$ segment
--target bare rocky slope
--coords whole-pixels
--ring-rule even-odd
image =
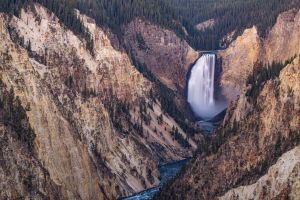
[[[239,199],[283,199],[287,197],[290,199],[298,199],[300,195],[300,184],[299,180],[300,166],[300,146],[298,146],[284,154],[280,158],[275,165],[271,166],[267,174],[261,177],[258,181],[251,185],[243,186],[231,190],[218,199],[230,200]]]
[[[0,126],[0,145],[1,165],[0,172],[1,176],[0,180],[0,185],[1,189],[0,194],[1,199],[8,199],[29,198],[34,195],[36,199],[62,199],[62,192],[60,186],[56,184],[52,181],[48,172],[43,166],[39,160],[28,148],[28,147],[18,140],[15,136],[16,135],[12,127],[9,125],[6,126],[1,123]]]
[[[124,40],[126,45],[138,62],[145,65],[159,80],[174,91],[178,90],[182,92],[185,86],[186,80],[186,75],[190,65],[198,58],[198,53],[191,48],[187,43],[187,42],[177,37],[176,34],[168,30],[162,29],[157,26],[153,25],[148,22],[145,22],[140,19],[136,19],[130,23],[125,27]]]
[[[174,100],[176,105],[182,112],[186,112],[185,101],[185,92],[187,75],[190,67],[199,57],[199,53],[189,46],[186,41],[177,37],[175,33],[169,30],[160,28],[159,26],[144,21],[140,19],[135,19],[124,27],[124,44],[128,52],[135,61],[144,71],[147,70],[157,79],[175,93],[175,97]]]
[[[257,28],[255,27],[245,30],[243,34],[234,41],[227,49],[220,52],[219,56],[222,60],[223,73],[221,79],[221,83],[224,88],[225,94],[229,99],[234,95],[239,94],[246,82],[247,78],[253,71],[258,64],[262,63],[283,62],[300,53],[300,11],[295,9],[283,13],[278,16],[276,24],[271,29],[265,38],[261,39],[258,34]]]
[[[24,163],[29,162],[33,167],[31,173],[41,173],[40,177],[45,172],[39,172],[42,168],[47,172],[44,177],[47,181],[41,188],[46,191],[53,191],[53,194],[47,193],[47,197],[54,199],[58,196],[63,199],[114,199],[118,197],[128,195],[157,185],[159,181],[159,173],[156,164],[181,159],[191,155],[196,147],[195,143],[179,126],[169,115],[162,111],[160,103],[151,95],[154,85],[135,69],[126,53],[113,47],[112,42],[113,34],[95,24],[94,20],[78,13],[93,38],[93,49],[88,51],[86,41],[63,26],[55,15],[43,7],[36,4],[33,8],[23,9],[19,17],[0,14],[0,64],[1,78],[8,89],[13,88],[15,93],[20,99],[23,106],[27,108],[29,122],[36,135],[34,146],[35,156],[28,155],[24,152],[25,157],[17,157]],[[0,193],[2,197],[14,198],[13,182],[9,181],[9,177],[0,170],[0,182],[7,183],[7,193]],[[35,197],[34,194],[19,193],[20,197]],[[2,135],[6,135],[9,128],[4,126]],[[12,167],[16,161],[11,160],[6,167]],[[178,133],[182,139],[178,141]],[[24,187],[20,181],[20,187]]]
[[[299,170],[300,118],[300,84],[300,53],[299,44],[299,32],[300,12],[293,10],[284,13],[279,16],[276,24],[265,39],[259,38],[255,28],[247,30],[226,50],[220,53],[219,57],[223,60],[223,75],[221,79],[222,84],[231,87],[226,94],[230,99],[232,89],[237,89],[233,92],[239,95],[238,99],[232,102],[227,111],[223,124],[215,132],[212,139],[202,144],[197,155],[180,175],[157,195],[155,199],[265,199],[299,199]],[[273,61],[285,62],[285,64],[271,64],[268,69],[262,63],[268,63]],[[250,82],[248,78],[252,73],[254,81]]]

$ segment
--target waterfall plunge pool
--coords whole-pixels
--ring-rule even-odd
[[[215,75],[216,56],[215,54],[209,53],[210,54],[205,54],[200,57],[192,68],[190,76],[188,82],[187,96],[187,100],[196,116],[202,118],[200,119],[208,120],[214,117],[224,110],[227,106],[227,103],[225,99],[216,98],[215,90],[216,86],[215,82],[216,73]]]
[[[196,118],[201,119],[197,123],[204,132],[209,133],[214,129],[216,124],[216,120],[224,111],[227,107],[227,102],[221,91],[216,79],[219,75],[216,69],[216,55],[213,53],[206,53],[199,58],[194,65],[191,70],[190,76],[188,80],[187,93],[187,100]]]

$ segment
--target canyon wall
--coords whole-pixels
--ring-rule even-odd
[[[228,200],[247,199],[283,199],[287,197],[290,199],[295,199],[299,198],[300,194],[300,184],[299,180],[300,168],[300,146],[299,146],[289,151],[279,158],[275,165],[271,166],[267,174],[261,177],[258,181],[251,185],[241,186],[235,189],[230,190],[223,196],[218,199]]]
[[[48,173],[49,185],[45,190],[53,190],[54,194],[48,197],[54,199],[56,195],[64,199],[114,199],[118,197],[131,194],[157,185],[159,181],[158,163],[162,163],[174,160],[178,160],[191,155],[196,145],[179,126],[173,119],[162,111],[161,106],[155,99],[151,98],[149,93],[154,86],[137,71],[126,53],[113,47],[111,39],[112,33],[97,26],[94,20],[77,13],[91,34],[93,41],[93,49],[88,49],[86,41],[63,26],[56,16],[40,5],[36,5],[31,8],[23,9],[19,17],[0,14],[0,62],[1,78],[8,89],[13,88],[16,94],[20,99],[23,107],[29,107],[27,114],[31,125],[36,135],[34,142],[35,158]],[[173,137],[172,128],[177,128],[180,135],[187,140],[188,146],[184,146]],[[6,182],[7,178],[1,176],[1,182]]]
[[[299,164],[300,126],[300,90],[299,86],[300,80],[300,67],[299,44],[299,37],[292,36],[299,34],[299,12],[292,10],[280,15],[275,25],[265,39],[259,38],[255,28],[247,30],[227,49],[221,52],[219,56],[223,59],[224,68],[221,83],[239,95],[237,100],[233,101],[229,107],[223,123],[215,132],[211,139],[200,144],[197,156],[192,160],[183,172],[157,195],[155,199],[273,199],[295,199],[299,198],[298,190],[299,186]],[[267,63],[272,61],[286,62],[282,65],[270,65],[267,70],[260,62]],[[247,80],[250,74],[254,74],[253,81],[246,85]],[[270,39],[275,32],[279,34],[273,37],[274,44],[270,46]],[[279,56],[280,52],[289,49],[288,51]],[[277,42],[283,40],[286,46]],[[231,98],[231,93],[226,94]],[[286,23],[281,22],[286,19]]]
[[[179,92],[182,96],[186,81],[186,76],[190,65],[198,59],[198,53],[189,46],[186,41],[177,37],[176,34],[166,29],[161,28],[148,22],[138,19],[134,20],[125,27],[124,36],[124,41],[125,45],[130,51],[130,52],[135,59],[153,73],[161,82],[174,91]]]
[[[225,95],[230,99],[235,99],[235,96],[240,93],[249,75],[255,70],[259,63],[270,64],[273,62],[283,62],[300,53],[300,11],[295,9],[283,13],[278,16],[276,24],[271,29],[265,38],[259,38],[256,26],[250,29],[246,29],[243,34],[233,41],[227,49],[220,52],[219,56],[222,60],[223,71],[221,79],[221,85],[223,86]]]
[[[63,195],[62,191],[59,185],[55,184],[53,180],[52,181],[48,172],[39,161],[34,154],[31,153],[25,145],[13,136],[16,135],[11,126],[5,126],[0,122],[0,139],[1,145],[0,149],[1,161],[1,165],[0,172],[1,176],[0,180],[0,185],[1,189],[0,194],[1,199],[17,199],[21,197],[30,198],[33,194],[36,199],[62,199]]]

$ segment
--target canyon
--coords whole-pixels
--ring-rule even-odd
[[[210,142],[200,144],[197,156],[191,161],[183,172],[179,174],[178,178],[164,188],[154,199],[299,199],[299,159],[300,155],[298,151],[300,139],[299,96],[300,71],[299,42],[300,35],[299,18],[300,10],[291,10],[279,15],[276,23],[265,38],[259,37],[255,27],[246,30],[226,49],[221,51],[218,56],[222,61],[223,70],[220,82],[224,89],[224,93],[231,102],[222,125],[216,129]],[[264,72],[271,74],[263,76]]]
[[[34,171],[45,170],[45,178],[49,184],[43,186],[43,195],[51,198],[58,197],[62,199],[114,199],[158,185],[159,181],[158,164],[181,159],[191,156],[196,147],[194,140],[177,124],[173,118],[163,111],[158,100],[151,96],[151,92],[155,90],[154,85],[135,69],[125,51],[114,47],[114,35],[107,29],[98,27],[93,19],[76,12],[93,37],[93,53],[86,48],[86,41],[64,27],[55,15],[39,4],[35,4],[33,8],[22,9],[19,17],[0,14],[0,26],[1,40],[0,47],[1,79],[4,83],[3,87],[7,89],[13,88],[15,94],[20,100],[24,108],[28,107],[27,113],[30,124],[36,135],[33,146],[34,156],[27,155],[20,157],[21,161],[7,160],[6,166],[18,166],[14,173],[22,173],[21,169],[26,168],[26,163],[38,162],[38,166],[33,165],[29,169],[29,173],[34,181],[43,175]],[[1,188],[8,188],[1,192],[1,197],[12,198],[24,197],[28,198],[33,195],[31,188],[24,188],[24,182],[16,180],[11,182],[1,177]],[[8,138],[7,142],[14,139],[9,132],[10,128],[5,125],[1,125],[1,134]],[[176,137],[181,137],[185,145],[174,137],[173,129],[177,130]],[[3,169],[0,176],[9,172]]]
[[[300,170],[300,9],[292,9],[280,14],[275,23],[263,37],[256,26],[245,29],[236,39],[231,38],[227,48],[216,51],[198,51],[191,47],[190,31],[178,21],[172,19],[182,30],[162,26],[139,16],[117,28],[121,32],[116,34],[111,27],[103,25],[79,9],[73,11],[89,37],[70,29],[55,13],[38,3],[33,3],[20,9],[19,14],[0,12],[0,199],[100,199],[111,200],[133,195],[151,188],[157,192],[153,199],[233,199],[299,199]],[[221,112],[225,115],[210,135],[202,131],[197,125],[197,117],[208,120]],[[175,177],[163,186],[161,180],[165,181],[166,167],[174,165],[166,163],[188,159],[187,164],[179,174],[171,173]],[[198,25],[201,31],[210,30],[219,24],[215,18]],[[223,95],[226,101],[219,101]]]

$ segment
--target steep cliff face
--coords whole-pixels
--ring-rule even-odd
[[[275,25],[270,31],[267,37],[264,42],[264,51],[262,54],[261,62],[268,62],[270,63],[274,61],[284,61],[290,58],[296,54],[298,55],[300,51],[300,10],[294,9],[283,13],[278,17]]]
[[[62,199],[63,195],[58,184],[57,186],[51,179],[48,172],[42,165],[35,155],[29,151],[26,145],[16,139],[14,130],[10,125],[6,126],[1,122],[0,127],[0,141],[1,145],[0,150],[1,159],[0,176],[0,185],[1,189],[0,194],[1,199],[13,199],[24,198],[47,199],[45,198],[54,199]]]
[[[223,91],[228,98],[236,96],[242,88],[248,76],[252,72],[254,64],[256,63],[261,51],[261,41],[258,35],[256,28],[249,29],[244,31],[243,35],[237,38],[229,47],[229,48],[223,51],[218,55],[222,60],[222,64],[223,72],[221,78],[221,85],[225,87]]]
[[[243,186],[231,190],[218,199],[230,200],[245,199],[254,199],[258,200],[269,199],[283,199],[287,198],[291,199],[295,199],[299,198],[300,194],[300,182],[299,178],[300,170],[300,145],[292,150],[286,153],[269,169],[267,174],[262,177],[255,183],[251,185]]]
[[[1,67],[1,73],[3,80],[9,87],[13,87],[18,97],[19,95],[23,105],[30,105],[31,110],[27,113],[33,128],[37,136],[35,142],[38,157],[49,172],[51,179],[57,184],[62,186],[66,198],[76,198],[87,199],[92,195],[96,195],[102,198],[106,195],[112,198],[116,196],[115,188],[101,184],[102,192],[99,184],[99,178],[108,179],[108,174],[101,171],[106,168],[99,168],[99,174],[89,155],[88,147],[79,140],[80,135],[71,124],[64,116],[64,110],[67,104],[63,105],[58,98],[58,94],[55,95],[52,87],[56,87],[56,90],[63,89],[64,85],[58,85],[57,81],[47,83],[44,78],[53,77],[48,75],[50,69],[44,65],[39,64],[34,60],[29,58],[26,50],[15,44],[11,40],[8,32],[6,16],[1,15],[1,35],[2,39],[1,46],[1,60],[3,64]],[[112,178],[112,184],[115,185],[115,178]],[[14,18],[15,22],[20,20]],[[42,39],[36,36],[35,39]],[[55,77],[59,77],[57,72]],[[58,69],[52,69],[58,71]]]
[[[113,199],[157,185],[159,174],[157,168],[157,163],[180,159],[191,154],[196,145],[191,139],[186,139],[190,147],[185,147],[175,139],[172,133],[172,127],[177,127],[179,134],[186,138],[187,136],[171,117],[163,113],[159,104],[148,95],[153,85],[147,80],[135,69],[126,53],[115,49],[112,45],[107,32],[97,26],[93,20],[78,13],[93,38],[93,50],[86,50],[87,42],[65,28],[53,14],[38,4],[30,9],[22,10],[20,18],[1,14],[0,21],[1,44],[0,42],[1,76],[3,81],[8,87],[12,87],[24,106],[31,107],[27,113],[30,123],[36,134],[34,147],[41,165],[49,172],[49,176],[53,184],[59,185],[63,194],[62,198],[77,199]]]
[[[221,79],[221,83],[224,88],[225,94],[229,99],[234,99],[237,94],[239,94],[244,85],[249,74],[251,74],[256,67],[258,63],[262,63],[283,62],[297,54],[299,54],[300,50],[300,11],[295,9],[283,13],[278,16],[276,24],[274,25],[265,38],[259,38],[256,27],[245,30],[243,34],[239,37],[225,50],[220,52],[219,57],[222,58],[223,73]]]
[[[131,52],[137,61],[142,64],[148,69],[163,83],[171,89],[175,91],[182,92],[185,86],[186,76],[190,64],[192,64],[198,57],[198,53],[191,48],[187,43],[187,42],[177,37],[175,33],[144,21],[137,19],[130,23],[125,27],[124,40],[126,46]]]

